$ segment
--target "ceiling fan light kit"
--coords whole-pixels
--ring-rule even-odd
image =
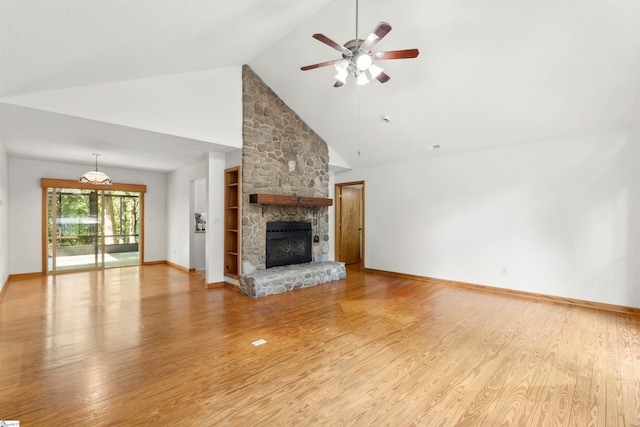
[[[301,67],[302,71],[333,65],[337,72],[335,76],[336,81],[333,87],[342,87],[350,76],[354,77],[357,85],[364,85],[375,79],[382,83],[386,83],[390,78],[383,69],[374,63],[375,60],[385,60],[415,58],[419,53],[418,49],[412,49],[381,52],[372,52],[371,49],[391,30],[391,26],[385,22],[379,22],[372,32],[364,40],[358,38],[358,4],[356,0],[356,38],[340,45],[322,34],[318,33],[314,34],[313,38],[341,52],[343,58]]]

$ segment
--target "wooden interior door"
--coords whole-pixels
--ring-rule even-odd
[[[341,235],[341,261],[348,265],[361,262],[361,234],[362,230],[361,219],[361,208],[362,192],[360,188],[356,187],[345,187],[340,188],[340,193],[341,199],[340,204],[341,210],[340,214],[341,222],[341,227],[340,231]]]

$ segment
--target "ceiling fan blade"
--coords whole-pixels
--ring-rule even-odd
[[[389,23],[383,22],[379,22],[377,26],[374,29],[364,41],[361,46],[360,46],[362,50],[368,51],[376,45],[392,28]]]
[[[351,52],[343,46],[330,39],[322,34],[318,33],[312,35],[312,37],[329,46],[341,52]]]
[[[301,71],[302,69],[304,71],[332,65],[338,60],[330,60],[332,61],[328,61],[320,63],[310,65],[301,67]]]
[[[375,59],[387,60],[392,59],[404,59],[413,58],[417,57],[419,53],[418,49],[408,49],[406,50],[400,50],[381,52],[376,52],[373,54]]]
[[[381,83],[385,83],[389,81],[390,80],[390,76],[383,72],[380,72],[375,78]]]

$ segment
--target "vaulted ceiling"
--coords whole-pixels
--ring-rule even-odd
[[[165,133],[161,128],[149,130],[14,104],[19,97],[52,91],[248,65],[309,124],[350,167],[357,168],[606,131],[640,127],[640,0],[614,1],[499,1],[359,0],[359,37],[364,38],[380,20],[389,22],[393,29],[374,50],[420,49],[419,58],[378,62],[392,78],[384,84],[333,86],[333,66],[302,72],[300,66],[336,59],[340,53],[310,37],[319,32],[342,44],[355,37],[355,0],[140,0],[133,2],[106,0],[0,0],[0,137],[10,157],[61,159],[90,164],[92,160],[86,148],[95,142],[117,148],[129,161],[101,158],[103,164],[167,171],[192,163],[208,150],[230,151],[233,147],[212,143],[211,139]]]

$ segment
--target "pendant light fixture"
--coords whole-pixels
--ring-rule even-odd
[[[92,153],[96,157],[95,162],[95,170],[87,172],[80,177],[80,182],[87,183],[102,185],[108,185],[112,184],[112,180],[109,176],[102,172],[98,171],[98,157],[101,154]]]

